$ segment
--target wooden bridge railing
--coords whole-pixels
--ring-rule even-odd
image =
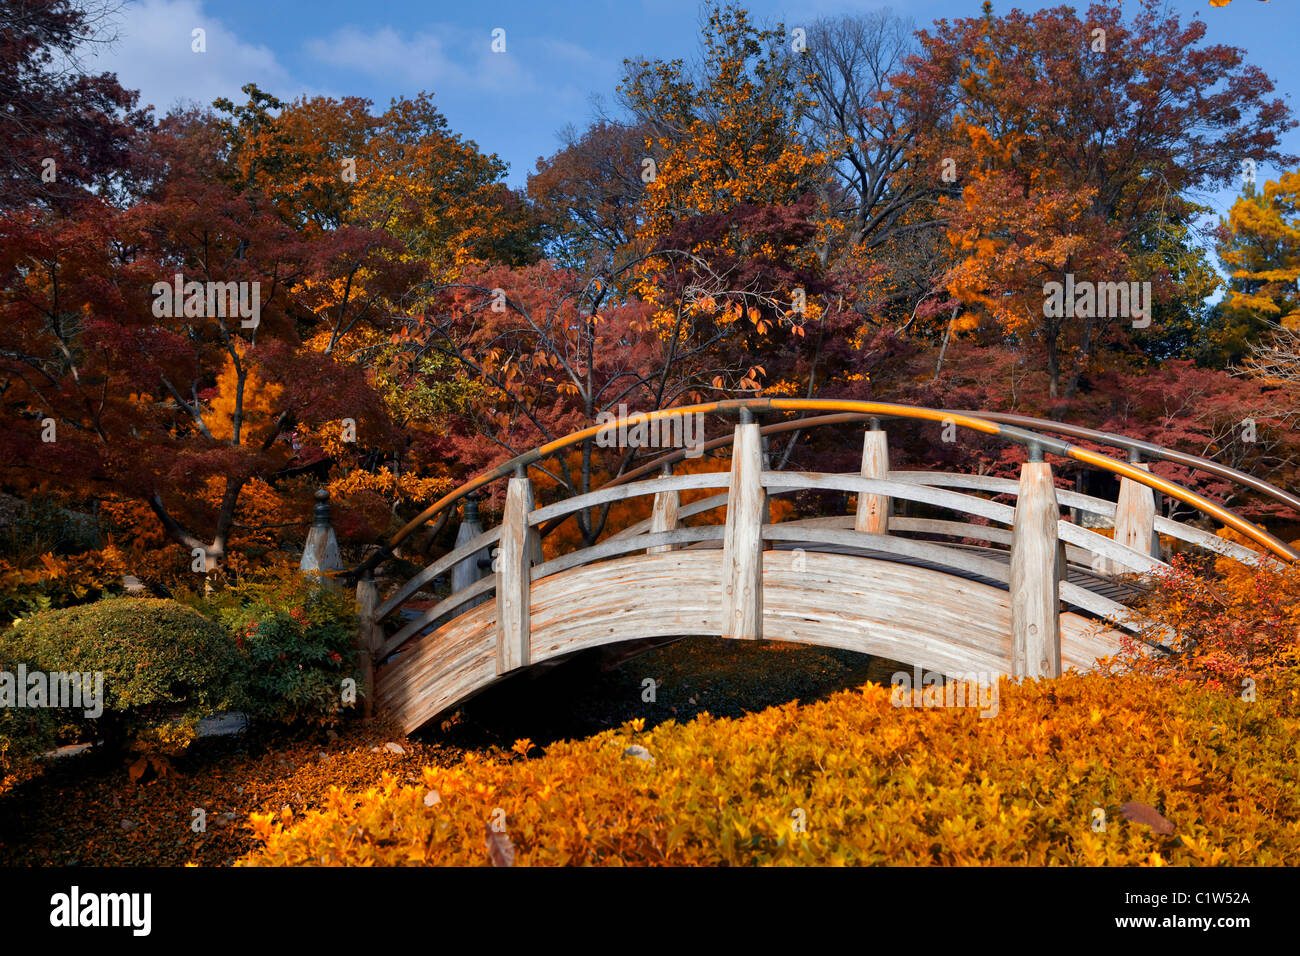
[[[744,421],[735,428],[730,472],[670,475],[610,486],[542,507],[534,507],[531,484],[520,467],[509,480],[502,525],[477,535],[426,567],[383,600],[368,572],[358,582],[361,645],[380,663],[429,627],[489,595],[494,596],[498,675],[530,664],[529,593],[535,582],[570,569],[639,551],[654,554],[685,547],[722,545],[720,591],[724,637],[759,640],[763,635],[763,553],[768,545],[821,545],[923,562],[1004,585],[1010,594],[1013,674],[1050,677],[1061,673],[1061,603],[1122,624],[1125,606],[1065,578],[1068,564],[1089,566],[1096,571],[1144,574],[1163,566],[1158,556],[1158,535],[1165,534],[1247,563],[1261,560],[1253,550],[1155,514],[1155,488],[1223,518],[1223,510],[1181,487],[1149,475],[1141,466],[1105,460],[1121,478],[1118,503],[1055,488],[1050,464],[1043,460],[1043,447],[1058,454],[1071,449],[1030,432],[1010,436],[1031,448],[1018,480],[988,476],[890,471],[886,433],[877,426],[865,431],[860,475],[765,471],[759,424]],[[541,556],[539,530],[582,509],[652,495],[651,517],[596,544],[546,561]],[[457,590],[386,637],[381,623],[439,576],[496,545],[493,573]],[[853,516],[772,523],[767,517],[769,496],[810,490],[849,492],[859,496]],[[986,541],[1007,547],[1006,560],[937,542],[906,537],[915,534]],[[893,515],[897,500],[910,501],[994,524]],[[1113,523],[1113,539],[1061,518],[1060,506],[1097,514]],[[728,510],[724,524],[685,527],[682,521],[724,505]],[[725,488],[726,493],[682,506],[680,493]],[[1233,514],[1232,527],[1248,526],[1262,543],[1276,540]],[[1015,496],[1014,507],[980,495]]]

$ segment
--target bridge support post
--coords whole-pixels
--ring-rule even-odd
[[[1022,465],[1017,502],[1014,513],[1010,568],[1010,591],[1012,629],[1011,670],[1014,677],[1055,677],[1061,674],[1061,661],[1059,584],[1062,571],[1057,527],[1059,514],[1051,466],[1031,449],[1031,460]]]
[[[358,629],[355,642],[362,678],[363,715],[368,718],[373,716],[374,678],[374,654],[383,643],[383,633],[375,617],[375,612],[380,602],[378,587],[372,576],[367,575],[358,580],[356,594],[358,618]]]
[[[673,530],[678,527],[678,514],[680,506],[680,496],[676,490],[657,492],[654,496],[649,530],[651,534]],[[673,545],[658,545],[647,548],[647,554],[665,553],[673,550]],[[672,473],[671,465],[664,465],[662,473],[663,477],[669,477]]]
[[[528,516],[533,507],[533,495],[531,483],[525,476],[509,479],[497,555],[496,586],[497,637],[496,674],[501,675],[530,664],[530,600],[531,568],[537,549],[537,531],[528,525]]]
[[[1114,541],[1145,554],[1159,558],[1159,544],[1154,528],[1156,505],[1154,490],[1127,477],[1121,477],[1114,530]],[[1119,573],[1124,569],[1108,561],[1110,574]],[[1134,466],[1150,471],[1148,465],[1133,461]]]
[[[888,534],[888,523],[891,510],[891,498],[885,495],[871,494],[860,494],[858,498],[855,525],[855,531],[882,534]],[[887,434],[873,421],[872,428],[865,432],[861,465],[861,476],[871,478],[888,479],[889,459]]]
[[[758,423],[742,423],[735,430],[723,548],[723,588],[721,634],[725,638],[758,640],[762,638],[762,527],[766,498],[761,482],[762,458],[761,436]]]

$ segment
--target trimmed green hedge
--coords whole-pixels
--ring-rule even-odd
[[[103,672],[103,716],[96,721],[94,733],[111,744],[121,744],[126,737],[149,733],[178,717],[191,726],[204,716],[233,705],[242,659],[225,629],[178,602],[154,599],[116,598],[87,605],[39,613],[23,619],[0,636],[0,659],[25,663],[28,669],[49,672]],[[86,720],[77,712],[65,714],[69,718]]]

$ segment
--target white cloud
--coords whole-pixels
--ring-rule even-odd
[[[241,86],[252,81],[265,90],[286,99],[313,92],[294,82],[273,51],[264,45],[245,42],[217,18],[205,13],[200,0],[140,0],[125,4],[121,10],[117,41],[88,60],[86,65],[93,70],[115,72],[125,87],[141,91],[141,105],[153,104],[161,115],[178,102],[194,101],[205,107],[221,95],[242,103]],[[206,53],[192,51],[192,31],[198,27],[206,31]]]
[[[421,90],[441,92],[450,90],[490,94],[515,94],[536,90],[537,83],[514,54],[516,40],[507,32],[505,53],[491,51],[492,38],[489,31],[475,32],[456,27],[439,25],[435,28],[402,35],[390,27],[364,30],[354,26],[343,27],[327,37],[311,39],[304,44],[307,54],[327,66],[398,84],[407,96]]]

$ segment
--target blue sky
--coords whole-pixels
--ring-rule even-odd
[[[538,157],[555,151],[557,130],[570,122],[582,128],[594,115],[593,96],[602,96],[611,108],[624,57],[689,58],[698,50],[701,7],[697,0],[575,0],[569,3],[414,0],[127,0],[121,14],[119,43],[98,57],[97,68],[113,70],[161,111],[181,99],[207,103],[221,94],[240,100],[239,86],[251,80],[284,99],[306,94],[363,95],[382,107],[391,97],[429,90],[454,129],[510,163],[509,182],[522,186]],[[1296,57],[1297,0],[1236,0],[1226,8],[1211,8],[1205,0],[1169,0],[1185,22],[1197,13],[1209,26],[1208,40],[1245,47],[1250,61],[1265,69],[1300,114],[1300,66]],[[798,26],[820,17],[890,7],[924,27],[936,19],[977,14],[981,0],[857,0],[758,0],[745,4],[756,20]],[[1037,9],[1057,3],[995,1],[995,10]],[[207,30],[207,53],[191,52],[191,31],[197,26]],[[492,30],[505,29],[506,53],[491,52]],[[1228,190],[1204,199],[1225,210],[1234,193]],[[1300,131],[1292,131],[1286,146],[1300,155]],[[1260,167],[1260,177],[1277,176],[1277,170]]]

